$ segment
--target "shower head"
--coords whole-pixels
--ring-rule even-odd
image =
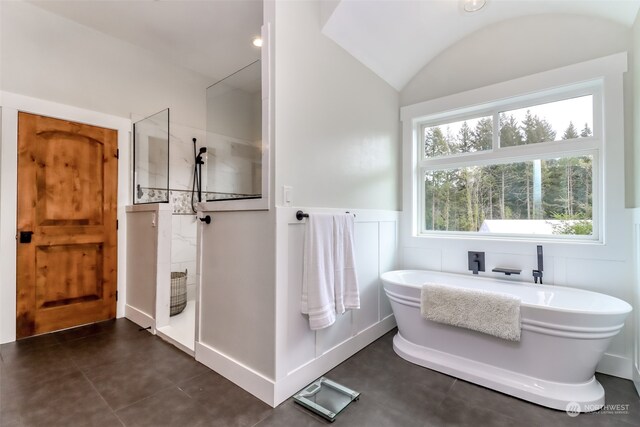
[[[200,147],[199,152],[196,156],[195,161],[196,159],[196,164],[204,164],[204,159],[203,161],[202,155],[207,152],[207,148],[205,147]]]

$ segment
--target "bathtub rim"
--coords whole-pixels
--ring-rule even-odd
[[[633,308],[629,303],[619,298],[606,294],[567,286],[530,284],[523,282],[518,282],[492,277],[470,277],[465,274],[444,272],[432,270],[406,269],[402,269],[384,272],[380,276],[386,292],[388,283],[396,286],[420,290],[423,285],[418,283],[407,283],[391,279],[392,275],[405,272],[408,273],[429,273],[467,279],[475,281],[492,282],[496,282],[512,286],[525,286],[546,289],[553,292],[559,288],[573,292],[582,294],[597,295],[599,294],[616,300],[626,305],[625,309],[601,311],[593,311],[576,309],[559,307],[549,305],[535,304],[525,302],[521,302],[521,307],[525,307],[535,309],[539,309],[563,313],[598,315],[627,315],[632,312]]]
[[[605,391],[601,384],[596,380],[595,375],[587,382],[578,384],[553,382],[533,377],[430,348],[413,343],[404,338],[399,331],[393,338],[393,350],[402,358],[417,365],[440,372],[453,377],[543,406],[558,410],[566,411],[569,403],[579,403],[581,412],[595,412],[605,406]],[[587,407],[588,411],[582,410]]]

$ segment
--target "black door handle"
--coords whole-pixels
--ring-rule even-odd
[[[31,243],[31,241],[33,233],[32,231],[21,231],[19,235],[19,242],[22,243]]]

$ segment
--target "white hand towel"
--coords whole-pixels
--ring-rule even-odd
[[[342,214],[333,216],[334,246],[334,275],[335,303],[336,313],[343,314],[346,309],[360,309],[359,291],[355,265],[354,242],[354,217],[350,214]]]
[[[327,214],[313,214],[307,219],[304,242],[304,261],[301,307],[302,314],[309,314],[310,329],[315,330],[331,326],[335,321],[334,261],[333,228],[333,215]]]

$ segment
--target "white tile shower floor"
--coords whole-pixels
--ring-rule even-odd
[[[183,350],[188,352],[193,353],[195,349],[195,300],[189,300],[186,307],[180,314],[170,317],[169,321],[169,325],[158,329],[158,332],[165,337],[171,342]]]

